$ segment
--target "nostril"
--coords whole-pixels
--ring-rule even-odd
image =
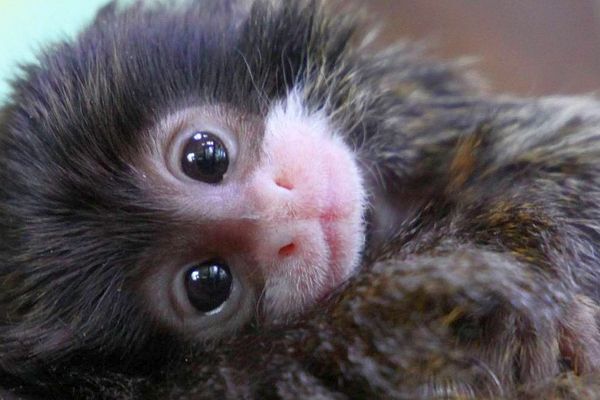
[[[296,246],[294,243],[290,243],[280,248],[278,254],[281,256],[289,256],[293,254],[295,252]]]
[[[275,184],[280,187],[288,190],[292,190],[294,187],[292,183],[288,180],[280,177],[280,178],[275,179]]]

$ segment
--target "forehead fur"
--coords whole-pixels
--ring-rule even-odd
[[[39,64],[25,67],[24,79],[16,82],[13,99],[17,107],[38,130],[50,130],[61,140],[66,135],[79,137],[92,134],[98,139],[105,137],[118,141],[128,138],[156,120],[158,114],[204,102],[232,104],[235,108],[254,113],[266,112],[271,100],[285,95],[292,86],[305,80],[311,70],[328,65],[332,70],[343,57],[352,28],[324,18],[321,8],[313,1],[282,2],[278,7],[267,1],[256,1],[250,6],[241,7],[239,2],[207,0],[169,6],[156,4],[150,6],[137,3],[129,8],[121,9],[113,2],[101,11],[92,26],[78,36],[76,41],[55,45],[40,58]]]

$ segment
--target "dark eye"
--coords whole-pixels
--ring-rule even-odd
[[[185,280],[186,289],[188,298],[193,306],[199,311],[207,313],[216,310],[228,299],[231,292],[232,278],[229,268],[226,264],[218,261],[211,261],[200,264],[197,264],[188,270]]]
[[[215,134],[206,131],[202,131],[194,134],[185,145],[183,152],[181,163],[183,172],[190,178],[208,183],[217,183],[221,181],[228,168],[229,163],[227,150],[223,143]]]

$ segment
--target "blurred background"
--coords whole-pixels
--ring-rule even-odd
[[[371,8],[386,18],[382,39],[389,42],[399,37],[420,38],[430,38],[436,54],[446,57],[455,57],[463,55],[478,56],[479,68],[490,81],[496,90],[527,95],[592,92],[600,90],[600,0],[370,0]]]
[[[381,44],[390,43],[401,38],[416,39],[428,39],[433,53],[441,57],[476,56],[479,61],[479,68],[495,90],[530,96],[544,94],[594,92],[600,90],[600,0],[372,0],[363,3],[376,14],[374,21],[381,24],[382,32],[379,40]],[[8,92],[7,80],[16,73],[16,63],[31,60],[35,51],[45,43],[75,34],[80,27],[91,20],[96,9],[108,0],[0,0],[0,103]]]

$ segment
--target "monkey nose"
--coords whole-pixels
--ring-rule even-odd
[[[282,257],[286,257],[290,256],[294,254],[296,250],[296,245],[294,242],[288,243],[290,244],[285,245],[279,249],[278,254],[278,255]]]
[[[315,221],[287,220],[285,221],[264,221],[253,234],[255,243],[253,251],[257,261],[267,268],[272,268],[276,265],[283,263],[295,262],[296,259],[304,259],[314,250],[310,245],[315,239],[315,231],[319,231]]]
[[[280,188],[285,189],[290,191],[294,189],[294,185],[292,181],[292,180],[285,176],[281,175],[277,176],[274,180],[275,185]]]
[[[271,228],[271,233],[265,236],[266,244],[269,249],[268,252],[273,259],[279,259],[293,257],[298,252],[301,239],[295,235],[295,226],[294,222],[289,222],[284,224],[286,225],[275,229]]]

